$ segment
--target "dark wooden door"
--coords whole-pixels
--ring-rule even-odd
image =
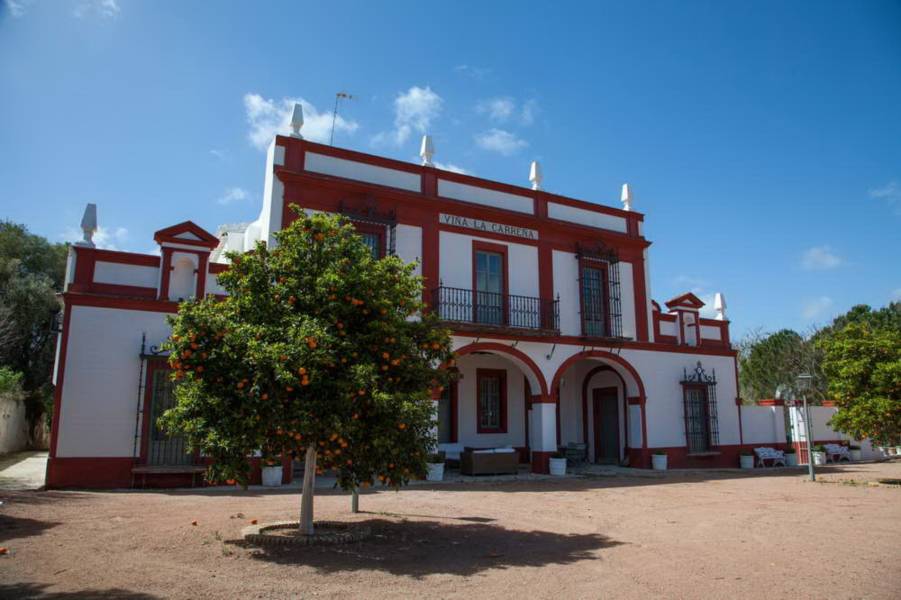
[[[593,411],[595,462],[605,464],[617,464],[620,458],[619,450],[618,391],[614,386],[605,388],[594,388],[593,393]]]

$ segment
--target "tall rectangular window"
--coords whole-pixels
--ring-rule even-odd
[[[476,319],[478,323],[501,325],[504,321],[504,258],[501,253],[485,251],[475,251],[475,297]]]
[[[506,433],[507,429],[506,416],[506,371],[491,369],[478,369],[476,378],[477,396],[477,433]]]
[[[583,335],[601,337],[609,335],[609,326],[606,275],[606,269],[598,266],[583,266],[581,270],[581,300],[583,331]]]
[[[372,257],[377,260],[382,257],[381,246],[381,237],[378,233],[364,232],[360,234],[364,242],[370,249]]]

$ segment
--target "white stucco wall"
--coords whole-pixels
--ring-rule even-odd
[[[139,357],[142,332],[146,332],[148,345],[157,345],[168,337],[170,330],[163,313],[77,306],[72,307],[60,413],[60,429],[58,435],[58,457],[131,457],[133,452],[140,363]]]
[[[444,286],[470,290],[473,284],[472,241],[477,240],[507,247],[507,253],[509,280],[508,285],[510,294],[535,297],[539,297],[538,260],[537,246],[507,242],[444,231],[440,231],[439,240],[439,268],[440,278]]]
[[[618,262],[620,285],[621,315],[622,335],[628,338],[637,339],[636,326],[636,310],[634,293],[633,266],[630,262]]]
[[[415,274],[421,275],[422,239],[422,227],[399,224],[395,227],[396,239],[396,244],[395,248],[397,256],[409,263],[416,261],[420,263],[416,266]]]
[[[627,226],[625,218],[562,204],[552,202],[548,202],[548,216],[551,218],[566,221],[597,228],[606,229],[623,233],[627,233]]]
[[[442,179],[438,179],[438,196],[504,209],[527,214],[534,214],[534,203],[531,197],[503,192],[487,188],[464,184]]]
[[[579,278],[578,261],[573,253],[554,250],[552,256],[554,297],[560,299],[559,310],[561,335],[581,335],[580,301],[579,296]]]
[[[96,261],[94,269],[94,282],[98,283],[145,287],[156,288],[159,277],[159,268],[101,261]]]
[[[742,417],[742,429],[744,444],[781,444],[786,442],[783,407],[779,406],[774,407],[750,405],[743,405],[741,409]]]
[[[305,152],[304,165],[305,170],[328,175],[417,192],[421,190],[421,176],[417,173],[373,165],[367,163],[339,158],[312,152]]]
[[[225,295],[227,291],[219,284],[217,275],[212,273],[208,273],[206,278],[205,291],[208,294],[214,294]]]

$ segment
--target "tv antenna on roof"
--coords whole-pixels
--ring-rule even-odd
[[[333,118],[331,126],[330,141],[330,145],[333,145],[335,125],[337,117],[338,105],[340,99],[346,99],[348,100],[353,99],[353,96],[345,92],[337,92],[336,95],[333,113]]]

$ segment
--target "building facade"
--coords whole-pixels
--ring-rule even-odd
[[[535,472],[547,472],[549,454],[568,444],[585,444],[589,461],[647,468],[653,450],[666,449],[671,467],[736,466],[744,444],[735,355],[723,309],[714,319],[701,317],[702,301],[688,292],[661,305],[652,300],[648,269],[650,242],[643,237],[643,214],[633,211],[626,193],[624,208],[608,207],[542,191],[537,171],[529,189],[442,170],[430,165],[430,153],[417,165],[309,142],[298,137],[276,136],[267,154],[263,205],[259,218],[248,224],[225,226],[215,236],[189,221],[156,232],[159,256],[95,249],[88,241],[71,246],[66,283],[62,331],[58,342],[55,407],[47,486],[134,486],[136,473],[187,472],[196,460],[154,427],[155,418],[172,402],[164,358],[154,351],[169,335],[166,316],[176,312],[179,299],[222,293],[216,275],[228,267],[225,251],[248,251],[259,241],[276,244],[274,234],[296,217],[288,206],[347,215],[377,255],[393,254],[417,264],[429,305],[452,328],[460,379],[436,398],[439,446],[453,458],[465,447],[513,447]]]

